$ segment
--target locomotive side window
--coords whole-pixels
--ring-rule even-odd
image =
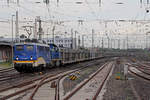
[[[55,51],[55,48],[53,47],[52,46],[51,51]]]
[[[17,51],[22,51],[24,47],[22,46],[24,45],[17,45],[16,48]]]
[[[39,46],[39,50],[42,51],[44,51],[44,47],[43,46]]]
[[[58,47],[55,47],[56,52],[60,51],[59,50]]]
[[[48,52],[49,51],[49,47],[46,47],[46,51]]]
[[[27,45],[26,48],[28,51],[33,51],[33,45]]]

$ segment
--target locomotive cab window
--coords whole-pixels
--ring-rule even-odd
[[[55,48],[53,47],[52,46],[51,51],[55,51]]]
[[[33,45],[27,45],[26,48],[28,51],[33,51]]]
[[[55,47],[56,52],[60,51],[59,50],[58,47]]]
[[[17,45],[16,48],[17,51],[22,51],[24,47],[22,46],[24,45]]]

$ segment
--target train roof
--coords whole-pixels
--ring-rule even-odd
[[[56,44],[51,43],[47,45],[58,47]]]
[[[31,45],[36,45],[41,46],[45,46],[49,47],[49,45],[48,44],[36,43],[29,43],[23,42],[25,43],[16,43],[13,45],[26,45],[24,44]]]

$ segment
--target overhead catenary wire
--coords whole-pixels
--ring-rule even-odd
[[[147,0],[147,4],[149,4],[149,0]]]
[[[87,0],[85,0],[86,4],[87,4],[89,9],[90,9],[92,14],[97,18],[98,18],[95,12],[89,4]]]
[[[75,20],[75,16],[73,20],[72,19],[68,19],[72,17],[74,17],[70,15],[70,16],[69,18],[69,14],[67,15],[67,14],[63,12],[63,9],[57,8],[57,9],[58,10],[54,11],[56,9],[52,9],[51,11],[51,8],[53,7],[48,7],[50,10],[47,12],[51,12],[48,14],[51,14],[49,18],[47,16],[47,20],[46,17],[44,21],[43,19],[43,22],[51,23],[52,20],[56,25],[56,23],[55,22],[59,21],[57,22],[63,21],[65,23],[70,22],[74,21],[72,22],[77,22],[78,20],[78,19],[77,16]],[[39,8],[43,6],[43,4],[39,4],[35,7],[33,5],[33,9],[28,9],[30,8],[27,7],[22,5],[20,6],[22,9],[22,6],[26,8],[23,8],[25,13],[29,15],[29,16],[33,16],[34,18],[34,15],[38,15],[39,13],[38,12],[34,10],[35,8]],[[94,8],[92,8],[92,5],[91,7],[88,0],[88,5],[87,3],[89,10],[90,8],[90,11],[94,17],[98,17],[97,16],[96,14],[97,14]],[[97,21],[101,20],[98,18],[96,18],[92,20],[86,20],[88,21],[84,20],[86,22]],[[65,18],[63,19],[60,18],[60,16],[67,16],[66,20]],[[66,24],[65,28],[66,28],[70,25],[67,26]],[[52,18],[52,14],[53,16],[56,18]],[[24,0],[25,2],[27,1],[25,0]],[[26,0],[28,1],[30,0]],[[28,3],[29,5],[29,2]]]
[[[99,0],[99,7],[101,7],[101,0]]]

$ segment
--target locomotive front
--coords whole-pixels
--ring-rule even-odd
[[[15,45],[14,46],[14,58],[13,56],[14,63],[14,67],[17,71],[21,72],[28,71],[33,71],[33,67],[36,66],[37,66],[36,63],[37,59],[36,54],[36,45],[32,44],[24,44],[20,43]]]

